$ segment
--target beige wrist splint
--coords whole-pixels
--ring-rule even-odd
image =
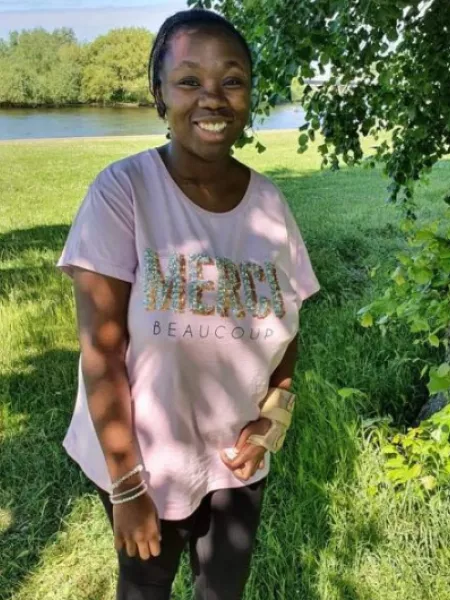
[[[295,394],[281,388],[269,388],[269,392],[261,404],[261,409],[260,416],[269,419],[272,423],[271,427],[265,435],[253,435],[248,438],[248,442],[252,444],[261,446],[274,453],[278,452],[282,448],[286,435],[286,433],[291,424],[293,411],[295,402]]]

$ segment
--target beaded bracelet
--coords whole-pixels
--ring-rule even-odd
[[[141,481],[139,484],[132,488],[128,490],[118,493],[114,494],[110,494],[110,499],[119,499],[139,490],[141,489],[144,484],[145,486],[145,481]]]
[[[123,482],[130,478],[134,475],[143,471],[144,467],[141,463],[113,483],[112,482],[111,490],[113,491],[119,487]]]
[[[119,499],[115,499],[112,497],[110,497],[111,504],[116,505],[127,503],[142,496],[146,493],[148,489],[148,485],[144,482],[144,486],[142,490],[134,494],[129,497]]]

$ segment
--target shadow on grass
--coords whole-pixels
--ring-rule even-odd
[[[0,533],[0,599],[11,598],[38,562],[42,551],[60,529],[63,518],[70,513],[73,500],[88,488],[83,478],[61,449],[61,443],[70,418],[75,388],[77,357],[75,352],[63,350],[53,350],[28,358],[13,367],[12,373],[0,376],[1,413],[4,431],[0,438],[0,472],[3,476],[0,491],[0,507],[10,522],[9,526]]]
[[[62,280],[55,278],[55,265],[56,259],[62,249],[70,227],[63,225],[49,225],[0,234],[0,263],[12,262],[14,266],[0,267],[0,299],[7,297],[16,304],[33,301],[39,302],[42,295],[42,290],[46,290],[46,296],[50,296],[49,289],[53,287],[55,295],[60,293]]]
[[[305,238],[312,262],[322,287],[318,298],[321,308],[313,313],[311,333],[305,345],[314,344],[314,356],[308,368],[314,369],[339,387],[354,387],[367,393],[371,401],[364,408],[364,417],[391,416],[397,425],[411,425],[429,395],[424,380],[420,378],[421,365],[420,360],[428,354],[425,348],[413,346],[410,332],[405,325],[382,336],[376,327],[366,330],[358,323],[357,312],[376,298],[381,297],[390,283],[388,269],[398,251],[404,248],[404,241],[397,224],[399,216],[395,208],[385,204],[386,182],[377,171],[347,168],[335,173],[325,171],[301,176],[287,169],[278,169],[268,172],[269,176],[283,191]],[[376,276],[372,279],[371,272],[374,267],[378,267]]]
[[[47,251],[61,251],[69,230],[69,226],[58,224],[35,227],[27,229],[15,230],[5,233],[0,234],[0,260],[5,261],[18,258],[29,250],[42,252]]]

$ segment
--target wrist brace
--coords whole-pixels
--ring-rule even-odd
[[[261,446],[274,453],[278,452],[282,448],[286,435],[287,431],[291,424],[293,411],[295,403],[295,395],[287,390],[280,388],[270,388],[268,394],[261,403],[261,408],[260,417],[268,418],[271,422],[271,427],[265,435],[253,435],[249,437],[248,442],[252,444]]]

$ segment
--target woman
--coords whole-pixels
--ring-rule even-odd
[[[289,424],[294,398],[289,391],[296,355],[299,308],[304,300],[319,289],[303,241],[284,199],[271,182],[231,157],[230,150],[249,121],[253,61],[246,42],[227,20],[209,11],[191,10],[176,14],[164,23],[154,43],[148,72],[159,115],[168,121],[171,142],[109,165],[93,182],[73,224],[59,265],[74,278],[81,354],[77,403],[65,443],[66,449],[96,486],[113,527],[120,568],[117,596],[120,600],[168,599],[183,547],[189,543],[197,599],[238,600],[243,594],[260,513],[264,484],[269,468],[269,452],[280,449]]]

